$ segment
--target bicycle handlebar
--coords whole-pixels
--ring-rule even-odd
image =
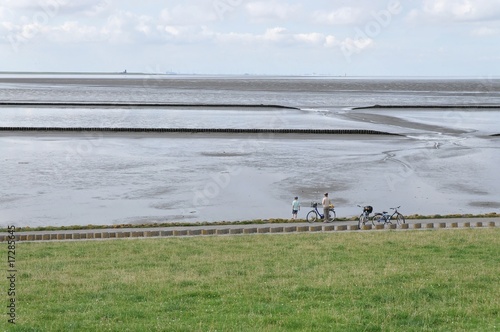
[[[397,206],[399,207],[391,208],[389,209],[395,210],[399,209],[401,206]]]

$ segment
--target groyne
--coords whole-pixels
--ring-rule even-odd
[[[142,133],[211,133],[256,134],[307,134],[330,135],[382,135],[401,136],[400,134],[373,130],[357,129],[288,129],[244,128],[134,128],[130,127],[126,128],[122,127],[117,128],[113,127],[0,127],[0,132],[119,132]]]
[[[26,102],[2,101],[0,103],[0,107],[5,107],[9,106],[14,107],[54,107],[83,108],[91,107],[92,108],[98,107],[109,108],[174,108],[184,107],[195,108],[267,108],[284,109],[299,110],[299,108],[290,106],[269,104],[227,104],[219,103],[221,104],[187,103],[154,103],[132,102],[51,102],[47,101],[35,102]]]
[[[380,105],[376,105],[356,107],[352,108],[353,110],[370,109],[429,109],[496,109],[500,110],[500,105]]]

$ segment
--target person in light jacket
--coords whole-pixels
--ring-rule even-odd
[[[297,219],[297,215],[299,210],[300,210],[300,204],[298,198],[299,197],[295,197],[293,201],[292,202],[292,219]]]
[[[330,210],[331,201],[328,196],[328,193],[325,193],[322,201],[324,216],[324,222],[329,222],[330,218],[329,214]]]

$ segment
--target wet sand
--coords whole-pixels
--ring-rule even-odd
[[[395,133],[401,136],[261,133],[198,133],[24,132],[0,131],[0,225],[14,224],[20,226],[112,224],[181,221],[228,221],[291,217],[290,205],[294,196],[299,196],[303,206],[298,217],[305,217],[311,201],[320,201],[324,192],[330,192],[338,217],[350,217],[361,213],[356,205],[371,205],[378,211],[401,205],[401,213],[408,214],[490,213],[500,210],[500,183],[498,173],[500,143],[499,138],[500,108],[475,110],[473,105],[500,104],[500,80],[360,79],[217,77],[212,78],[143,76],[106,78],[30,77],[20,76],[12,78],[0,77],[2,100],[17,103],[79,103],[86,102],[120,104],[167,103],[257,105],[253,108],[182,107],[161,109],[111,106],[104,108],[69,108],[14,106],[1,107],[1,126],[94,127],[293,129],[356,129]],[[376,104],[430,105],[420,109],[391,108],[351,109]],[[263,109],[260,104],[292,106],[300,109]],[[433,109],[433,105],[457,105],[457,109]]]
[[[3,187],[0,192],[1,224],[36,225],[109,224],[186,221],[228,221],[276,218],[289,218],[291,199],[298,194],[303,205],[299,217],[305,217],[310,202],[321,200],[323,192],[330,192],[339,218],[360,214],[356,205],[372,204],[377,211],[401,205],[403,214],[487,213],[500,210],[500,186],[497,175],[500,141],[496,138],[466,137],[438,137],[424,140],[411,138],[362,135],[327,135],[277,134],[264,136],[245,134],[191,134],[85,133],[71,134],[51,133],[29,134],[17,132],[0,133],[1,166]]]

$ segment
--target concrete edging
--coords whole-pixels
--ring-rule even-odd
[[[223,228],[190,229],[190,226],[184,229],[168,230],[139,230],[135,231],[103,230],[89,230],[85,232],[76,232],[72,233],[67,231],[62,233],[24,232],[26,234],[15,234],[17,242],[50,241],[79,240],[108,239],[141,238],[204,236],[235,235],[302,233],[337,232],[354,231],[359,232],[368,231],[409,230],[428,230],[451,229],[484,228],[492,228],[497,227],[497,223],[494,221],[487,221],[467,222],[460,223],[456,222],[436,222],[405,224],[398,226],[394,224],[373,226],[368,224],[359,229],[357,225],[334,225],[330,224],[326,225],[313,224],[308,226],[300,225],[281,226],[263,225],[247,225],[247,227]],[[8,242],[10,237],[6,234],[0,234],[0,242]]]

